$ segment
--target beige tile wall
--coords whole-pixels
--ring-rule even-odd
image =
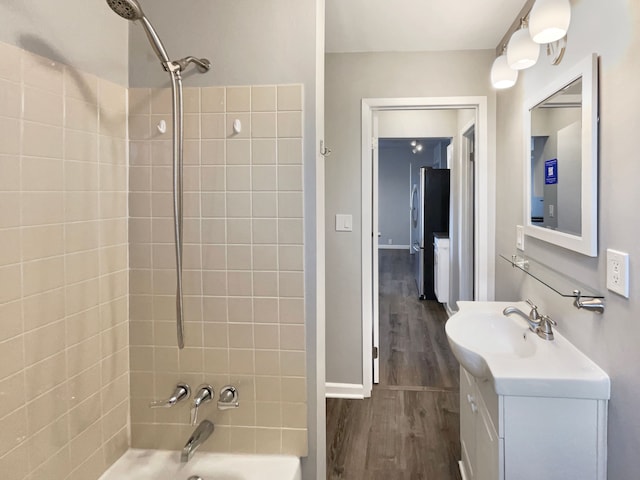
[[[213,384],[217,394],[223,385],[234,384],[240,392],[240,409],[219,412],[214,402],[203,407],[201,416],[215,422],[217,429],[202,449],[209,451],[307,454],[303,290],[302,148],[302,87],[298,85],[185,88],[184,261],[186,348],[180,352],[176,347],[174,254],[171,194],[171,103],[169,90],[130,89],[130,308],[132,445],[143,448],[181,448],[193,430],[189,423],[189,406],[186,402],[172,409],[149,410],[149,401],[168,397],[178,381],[185,381],[195,388],[202,383]],[[155,128],[162,119],[168,123],[168,132],[163,135]],[[242,132],[233,133],[233,120],[241,120]]]
[[[128,335],[126,89],[5,44],[0,44],[0,237],[0,477],[4,480],[39,479],[95,480],[128,446],[129,378]]]

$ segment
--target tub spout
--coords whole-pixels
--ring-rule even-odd
[[[188,462],[199,446],[207,440],[214,430],[214,424],[207,420],[203,420],[194,431],[182,450],[181,457],[181,462],[184,463]]]

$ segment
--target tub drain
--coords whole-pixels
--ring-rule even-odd
[[[190,477],[186,480],[203,480],[202,477],[201,477],[197,475],[194,475]]]

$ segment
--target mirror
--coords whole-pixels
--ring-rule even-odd
[[[597,256],[597,56],[593,54],[566,72],[526,102],[524,111],[526,192],[525,203],[525,234],[589,256]]]

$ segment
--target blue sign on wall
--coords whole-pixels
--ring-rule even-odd
[[[557,159],[553,159],[545,161],[545,184],[549,185],[558,183]]]

